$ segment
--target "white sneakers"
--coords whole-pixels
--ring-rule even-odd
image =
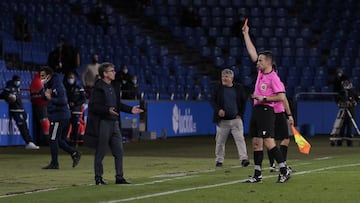
[[[32,142],[29,142],[26,146],[25,144],[25,149],[30,149],[33,150],[41,148],[40,147],[36,145]]]

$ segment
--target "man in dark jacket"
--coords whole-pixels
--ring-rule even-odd
[[[120,117],[119,115],[120,111],[136,114],[143,112],[143,110],[137,107],[132,107],[121,103],[119,95],[116,94],[114,87],[110,84],[115,78],[115,74],[114,65],[110,63],[102,63],[99,68],[99,75],[102,79],[97,81],[93,89],[89,104],[89,111],[85,136],[85,144],[96,148],[94,164],[95,176],[95,181],[96,185],[106,185],[102,177],[103,173],[103,166],[102,161],[106,153],[108,147],[110,147],[115,160],[116,184],[130,184],[123,178],[123,151],[122,138],[120,130]],[[96,142],[91,144],[90,140]]]
[[[69,126],[70,110],[68,105],[68,101],[65,88],[58,74],[54,73],[50,67],[44,67],[40,70],[40,74],[45,76],[44,83],[45,92],[44,93],[44,97],[48,100],[47,105],[48,116],[50,123],[50,133],[49,131],[50,138],[49,142],[51,153],[51,161],[49,165],[42,168],[45,169],[59,169],[58,156],[58,150],[59,146],[65,151],[70,154],[73,161],[72,167],[76,167],[80,159],[81,155],[80,153],[70,146],[67,143],[65,139],[67,135],[67,131]]]
[[[71,125],[71,133],[70,138],[75,147],[77,147],[78,143],[78,130],[82,113],[82,107],[86,100],[86,95],[84,89],[77,83],[76,74],[72,72],[66,75],[66,80],[65,84],[66,92],[71,113],[71,117],[70,121]]]
[[[242,118],[245,110],[246,100],[245,92],[243,88],[240,84],[233,84],[234,74],[232,70],[228,69],[224,69],[221,73],[221,83],[214,90],[211,103],[214,110],[214,116],[213,120],[216,124],[216,146],[215,150],[216,160],[216,166],[220,167],[223,165],[225,153],[225,144],[228,136],[231,131],[236,144],[238,152],[241,165],[245,167],[249,165],[248,157],[247,152],[246,145],[244,137],[243,124]]]
[[[35,145],[32,141],[27,124],[27,113],[25,112],[21,98],[20,89],[20,77],[16,75],[14,75],[12,79],[12,80],[7,81],[6,86],[4,90],[1,94],[1,98],[5,99],[7,103],[8,101],[9,107],[9,111],[10,121],[11,123],[11,119],[14,119],[17,126],[23,139],[26,143],[25,149],[39,149],[39,147]]]

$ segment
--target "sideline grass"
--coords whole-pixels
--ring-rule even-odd
[[[308,139],[312,145],[311,155],[307,156],[298,153],[296,146],[292,143],[289,150],[289,164],[299,172],[310,171],[309,173],[299,174],[294,173],[292,178],[287,184],[274,184],[277,174],[269,173],[267,169],[268,161],[264,159],[264,176],[269,177],[264,179],[263,184],[251,184],[237,183],[252,174],[253,167],[240,168],[237,158],[236,148],[231,138],[228,142],[224,167],[220,169],[215,169],[213,156],[214,146],[213,137],[198,137],[176,138],[164,140],[131,143],[125,144],[125,177],[134,184],[128,185],[115,185],[113,160],[110,154],[104,159],[104,177],[110,185],[98,186],[93,185],[93,150],[82,148],[83,156],[78,167],[74,169],[71,166],[71,159],[69,155],[62,154],[59,158],[60,164],[60,170],[41,170],[40,168],[48,163],[50,157],[48,148],[44,147],[38,151],[27,151],[19,147],[0,148],[0,202],[103,202],[152,195],[153,197],[131,201],[132,202],[281,202],[358,202],[356,193],[359,195],[360,165],[342,167],[343,165],[360,163],[358,156],[360,149],[357,145],[351,148],[345,147],[329,147],[328,137],[315,136]],[[5,194],[15,194],[28,191],[34,191],[49,188],[58,188],[49,191],[11,196]],[[171,191],[180,191],[186,189],[190,191],[176,192],[168,195],[156,196],[155,194]],[[225,183],[225,185],[200,189],[195,188]],[[328,170],[313,171],[313,170],[328,167],[336,167]],[[247,139],[250,158],[252,158],[249,139]],[[233,184],[226,184],[233,181],[238,181]],[[169,176],[160,176],[165,174]]]

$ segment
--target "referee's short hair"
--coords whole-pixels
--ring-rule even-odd
[[[223,70],[222,69],[221,76],[228,75],[233,78],[234,78],[234,73],[231,69],[227,68]]]

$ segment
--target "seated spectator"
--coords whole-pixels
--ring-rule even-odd
[[[15,25],[14,36],[15,40],[20,41],[24,41],[28,42],[31,41],[31,33],[29,27],[29,25],[27,19],[24,15],[18,15],[20,16],[16,16],[14,20],[15,21]]]
[[[132,76],[130,81],[129,81],[124,85],[122,87],[122,99],[135,100],[138,98],[137,95],[138,86],[137,81],[137,76],[133,75],[135,76]]]
[[[108,15],[105,11],[105,9],[101,1],[99,0],[98,0],[95,6],[95,7],[92,12],[91,11],[88,17],[90,22],[95,25],[99,25],[99,26],[103,27],[103,28],[106,33],[107,28],[111,25],[109,21],[109,17]]]

